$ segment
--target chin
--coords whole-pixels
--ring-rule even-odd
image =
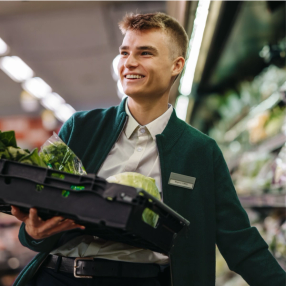
[[[136,98],[143,97],[145,93],[146,96],[146,92],[139,91],[129,90],[127,88],[126,92],[124,89],[124,93],[128,96],[132,98]]]

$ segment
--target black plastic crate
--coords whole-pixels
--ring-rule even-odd
[[[183,228],[188,226],[189,222],[159,200],[152,196],[144,190],[112,183],[109,183],[104,179],[91,174],[81,176],[35,166],[23,164],[8,160],[0,159],[0,212],[11,214],[10,205],[18,206],[23,212],[28,212],[31,207],[37,208],[39,216],[44,219],[60,215],[64,217],[73,219],[75,222],[86,226],[85,232],[108,240],[117,241],[163,253],[169,254],[174,244],[174,239]],[[142,220],[142,214],[145,208],[149,208],[160,216],[155,229]]]

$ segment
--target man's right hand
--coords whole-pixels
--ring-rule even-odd
[[[44,221],[37,215],[37,211],[35,208],[31,208],[28,214],[21,212],[18,207],[11,206],[11,212],[16,218],[25,223],[25,229],[29,236],[36,240],[40,240],[46,238],[55,234],[61,232],[77,228],[84,229],[85,227],[81,225],[76,224],[73,220],[62,218],[64,217],[56,216],[54,217],[45,221]]]

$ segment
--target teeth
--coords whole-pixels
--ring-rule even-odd
[[[143,78],[143,76],[139,75],[126,75],[126,78],[135,78],[140,79],[138,78]]]

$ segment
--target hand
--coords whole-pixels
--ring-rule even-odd
[[[28,214],[21,212],[18,207],[11,206],[11,212],[16,218],[25,223],[25,229],[29,236],[36,240],[40,240],[46,238],[55,234],[61,232],[77,228],[85,229],[85,227],[77,224],[72,220],[64,218],[60,216],[56,216],[48,220],[44,221],[37,215],[37,211],[35,208],[31,208]]]

